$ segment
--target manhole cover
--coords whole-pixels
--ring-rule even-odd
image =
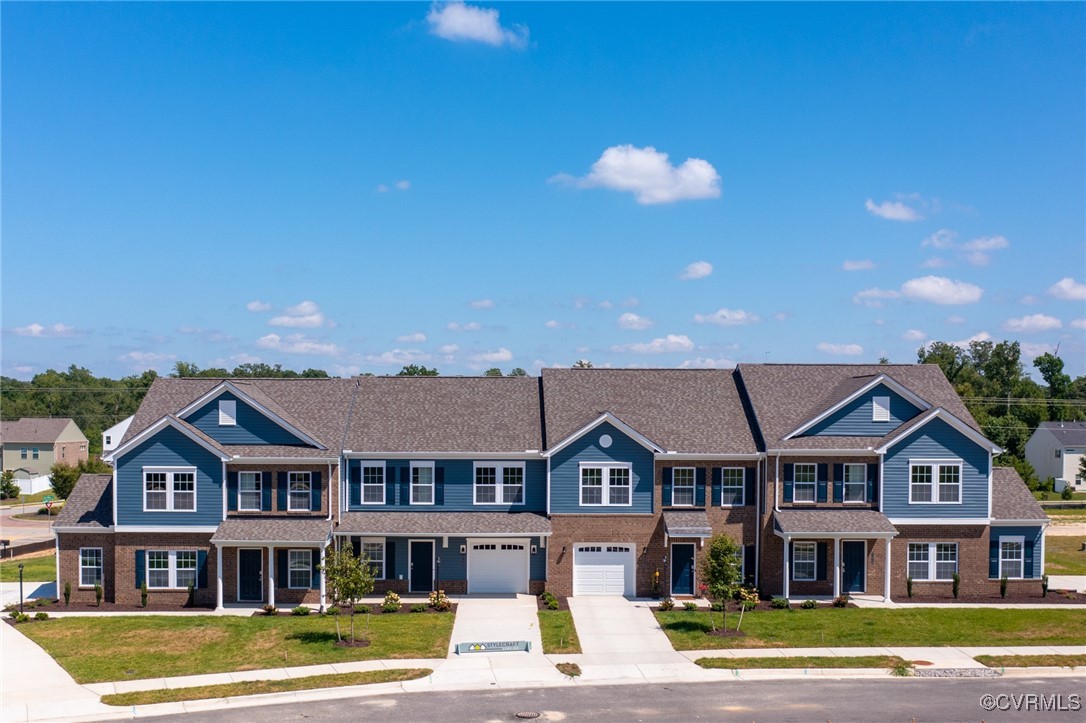
[[[542,713],[535,711],[522,711],[516,713],[515,717],[519,719],[535,719],[540,717]]]

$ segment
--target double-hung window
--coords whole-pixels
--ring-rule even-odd
[[[144,468],[144,511],[196,511],[196,473],[194,468]]]
[[[793,542],[793,580],[800,581],[812,581],[816,579],[816,567],[817,547],[816,542]]]
[[[745,472],[744,468],[722,468],[721,473],[721,503],[723,507],[741,506],[745,504],[744,483],[744,476]]]
[[[630,506],[632,502],[631,481],[631,471],[628,465],[587,463],[580,466],[580,504],[586,506]]]
[[[80,569],[79,586],[84,587],[91,587],[103,584],[103,553],[102,548],[80,548]]]
[[[361,552],[368,561],[373,573],[375,579],[381,580],[385,579],[385,542],[384,538],[362,538],[361,543]]]
[[[183,589],[197,585],[197,552],[193,550],[179,550],[175,551],[151,550],[146,553],[146,579],[147,587],[153,589]]]
[[[306,549],[290,549],[288,553],[288,587],[292,589],[309,589],[312,584],[312,550]]]
[[[957,461],[947,462],[924,461],[910,463],[910,503],[958,503],[962,501],[961,463]]]
[[[476,463],[474,469],[474,503],[478,505],[518,505],[524,503],[524,486],[525,468],[523,463]]]
[[[307,511],[311,510],[312,490],[312,481],[310,472],[288,472],[288,511]]]
[[[415,505],[431,505],[435,504],[434,469],[434,463],[411,463],[410,504]]]
[[[238,511],[260,511],[262,507],[262,476],[260,472],[244,471],[238,473]]]
[[[1024,578],[1024,537],[1000,537],[1000,577],[1006,577],[1012,579]]]
[[[673,468],[672,475],[672,483],[673,487],[672,498],[672,504],[675,506],[693,506],[695,503],[695,469],[682,467],[680,468]]]
[[[37,460],[39,459],[39,448],[35,447],[36,448],[32,448],[32,459]]]
[[[362,504],[385,504],[385,493],[384,464],[374,464],[368,465],[363,462],[362,471],[362,479],[361,500]]]
[[[794,466],[794,481],[793,498],[794,502],[810,502],[812,503],[816,501],[816,472],[817,468],[815,463],[796,463]]]
[[[914,580],[921,581],[951,581],[957,571],[958,553],[957,543],[909,543],[908,548],[907,575]]]
[[[20,453],[20,458],[24,460],[28,459],[28,449],[26,448],[21,448]]]
[[[866,480],[867,464],[845,464],[843,468],[844,479],[843,482],[843,493],[844,497],[843,502],[848,502],[859,503],[866,502],[866,490],[867,484]]]

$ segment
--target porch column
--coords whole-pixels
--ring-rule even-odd
[[[783,540],[784,547],[783,558],[783,596],[786,600],[789,596],[789,592],[790,570],[791,569],[789,551],[789,547],[790,537],[784,537]]]
[[[841,586],[841,542],[840,538],[834,538],[834,573],[833,596],[835,599],[841,594],[840,590]]]
[[[268,604],[275,607],[275,562],[274,547],[269,545],[268,550]]]
[[[891,602],[891,542],[891,538],[887,537],[885,540],[885,554],[884,577],[884,602]]]
[[[319,550],[319,555],[320,575],[319,579],[320,591],[320,610],[322,613],[325,609],[327,592],[326,585],[325,562],[327,545],[322,545]]]
[[[216,545],[216,610],[222,610],[224,606],[223,581],[223,557],[221,545]]]

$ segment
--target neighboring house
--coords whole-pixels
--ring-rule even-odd
[[[59,462],[73,466],[89,457],[88,440],[71,418],[22,418],[17,420],[0,422],[0,439],[3,449],[3,471],[14,471],[16,478],[31,478],[47,475],[52,464]]]
[[[134,605],[144,583],[158,600],[183,603],[192,584],[198,604],[327,604],[326,584],[319,568],[329,544],[349,544],[373,563],[379,592],[537,593],[546,588],[558,594],[693,595],[697,592],[705,539],[726,532],[742,546],[743,576],[766,594],[814,596],[847,592],[902,597],[909,576],[923,589],[946,589],[957,572],[965,592],[993,592],[1002,575],[1039,592],[1046,518],[1015,472],[991,466],[1000,450],[983,435],[937,366],[741,365],[735,370],[543,370],[541,377],[364,377],[349,379],[156,379],[116,449],[106,455],[115,474],[82,478],[55,524],[60,580],[76,581],[75,598],[93,600],[93,584],[100,579],[107,600]]]
[[[1083,489],[1086,485],[1080,470],[1081,459],[1086,452],[1086,422],[1053,422],[1041,422],[1027,442],[1025,447],[1026,459],[1034,468],[1040,481],[1052,478],[1073,484],[1078,489]]]
[[[134,418],[134,415],[126,418],[102,432],[102,454],[107,455],[118,447]]]

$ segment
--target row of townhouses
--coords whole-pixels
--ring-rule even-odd
[[[938,366],[741,364],[734,370],[543,369],[540,377],[364,377],[344,379],[156,379],[118,446],[107,457],[116,471],[82,478],[55,523],[59,585],[70,582],[75,600],[91,600],[99,583],[108,602],[135,603],[145,583],[155,601],[183,604],[194,585],[197,604],[326,604],[321,564],[329,545],[350,545],[373,561],[378,592],[537,593],[546,588],[559,595],[692,595],[699,591],[699,560],[708,537],[725,532],[743,546],[743,575],[766,595],[807,596],[867,593],[888,599],[905,596],[908,577],[916,594],[948,593],[955,573],[965,594],[992,594],[1005,576],[1013,588],[1040,589],[1046,517],[1014,470],[992,466],[999,448],[984,436]]]

